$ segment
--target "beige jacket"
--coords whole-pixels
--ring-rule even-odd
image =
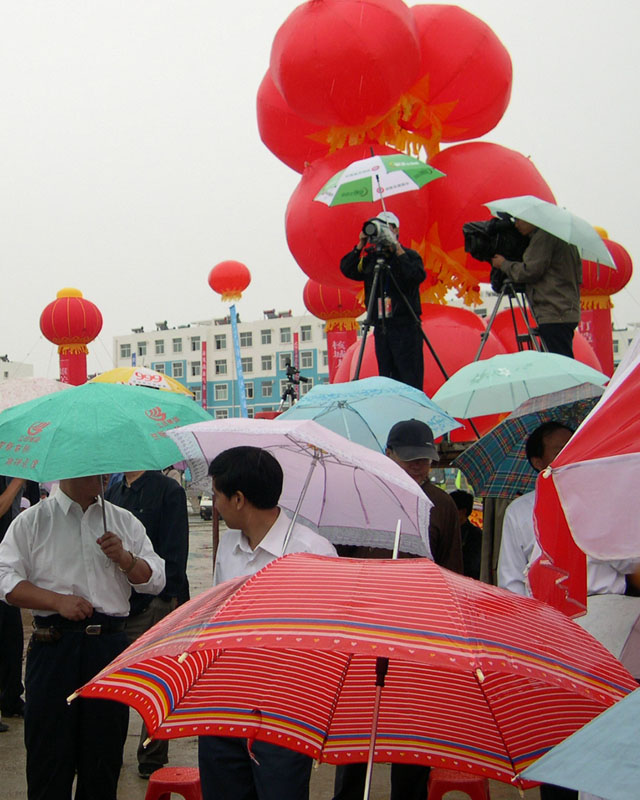
[[[532,234],[522,262],[505,261],[502,268],[508,278],[517,283],[525,283],[527,297],[536,320],[537,324],[556,323],[578,323],[580,319],[580,286],[582,282],[582,262],[576,247],[538,228]]]

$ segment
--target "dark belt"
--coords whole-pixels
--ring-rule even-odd
[[[40,616],[34,616],[34,624],[37,629],[53,629],[61,634],[67,632],[77,632],[92,636],[122,632],[125,628],[126,618],[109,616],[104,614],[97,613],[80,621],[73,621],[56,614],[44,617]]]

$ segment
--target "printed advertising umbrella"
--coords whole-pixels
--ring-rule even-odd
[[[0,474],[43,482],[83,476],[144,469],[161,469],[182,459],[179,449],[166,434],[170,428],[210,418],[209,414],[187,397],[145,388],[112,384],[89,383],[45,396],[6,410],[0,414]]]
[[[574,359],[557,354],[538,352],[533,350],[499,355],[467,364],[452,375],[434,395],[433,400],[452,416],[463,419],[494,413],[514,411],[520,404],[533,397],[569,388],[584,383],[603,385],[610,380],[608,376]]]
[[[336,174],[323,186],[314,199],[329,206],[352,203],[383,200],[392,195],[417,190],[433,180],[446,176],[442,172],[411,156],[402,154],[382,156],[373,156],[369,158],[357,160]]]
[[[173,378],[150,368],[142,367],[119,367],[97,375],[88,382],[136,385],[182,394],[193,398],[193,394],[189,389]]]
[[[216,734],[274,742],[333,764],[366,761],[372,737],[374,698],[380,697],[374,752],[375,761],[416,763],[458,769],[509,782],[538,757],[636,687],[634,680],[605,648],[566,617],[546,605],[452,573],[426,559],[366,560],[295,554],[278,559],[253,576],[235,579],[203,593],[157,624],[77,693],[82,696],[114,699],[134,707],[142,716],[152,737],[163,738]],[[384,686],[375,687],[381,661],[388,665]]]
[[[539,396],[525,402],[488,433],[472,444],[452,462],[452,466],[461,470],[473,488],[476,495],[486,497],[512,498],[534,490],[537,473],[526,458],[525,446],[528,436],[545,421],[555,421],[575,430],[595,405],[605,389],[593,384],[582,384],[569,389]]]
[[[335,544],[366,545],[373,547],[394,548],[397,527],[400,520],[400,550],[417,555],[431,555],[428,534],[429,511],[431,504],[418,484],[389,458],[348,440],[311,420],[268,420],[235,418],[205,422],[170,431],[169,435],[180,448],[196,485],[204,489],[212,487],[207,471],[211,460],[222,451],[235,446],[246,445],[265,448],[275,456],[283,468],[284,484],[279,505],[293,513],[291,527],[298,516]]]
[[[280,415],[279,419],[310,419],[354,442],[381,452],[385,451],[388,432],[396,422],[415,418],[429,425],[436,438],[462,425],[429,399],[425,393],[415,388],[386,377],[372,377],[345,383],[316,385],[292,407]]]
[[[583,259],[599,263],[617,269],[612,257],[600,236],[590,223],[555,204],[530,195],[499,199],[485,204],[490,210],[492,214],[505,213],[516,219],[521,219],[577,247]]]

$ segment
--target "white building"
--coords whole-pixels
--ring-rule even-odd
[[[34,371],[33,365],[21,362],[16,362],[10,361],[7,355],[0,355],[0,380],[4,380],[16,378],[33,377]]]
[[[202,402],[203,368],[203,345],[206,345],[206,406],[216,418],[240,416],[236,362],[230,317],[200,321],[169,328],[166,322],[156,323],[156,330],[132,329],[131,334],[114,337],[114,364],[118,367],[136,365],[149,367],[173,377],[193,391],[198,402]],[[256,412],[278,410],[287,385],[287,363],[294,364],[294,348],[297,343],[299,371],[308,381],[299,385],[300,394],[305,394],[315,383],[328,383],[328,364],[327,345],[324,323],[310,315],[292,317],[291,312],[264,311],[264,319],[238,323],[239,349],[249,415],[253,416]]]

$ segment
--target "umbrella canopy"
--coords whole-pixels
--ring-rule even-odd
[[[352,441],[375,450],[384,452],[389,430],[397,422],[413,418],[418,419],[429,425],[436,438],[461,425],[441,409],[420,390],[386,377],[371,377],[360,380],[336,384],[316,385],[292,407],[280,415],[279,419],[311,419]]]
[[[599,560],[640,558],[640,542],[635,504],[640,466],[640,337],[636,337],[627,355],[616,371],[601,399],[559,455],[538,478],[534,512],[539,543],[543,552],[542,560],[533,567],[529,577],[533,593],[570,613],[581,613],[586,601],[585,553]]]
[[[444,177],[444,173],[411,156],[403,154],[394,154],[385,156],[373,156],[369,158],[357,160],[336,174],[323,186],[314,199],[329,206],[351,203],[382,200],[391,195],[417,190],[436,178]]]
[[[284,474],[284,485],[279,504],[313,526],[335,544],[350,544],[389,548],[394,546],[396,525],[401,520],[400,550],[418,555],[430,555],[428,528],[430,502],[418,484],[389,458],[348,440],[310,420],[269,420],[240,418],[209,421],[170,431],[169,436],[179,445],[196,485],[209,489],[208,465],[217,454],[231,447],[243,445],[256,446],[269,450],[281,464]]]
[[[638,757],[638,720],[640,716],[640,688],[611,707],[553,749],[525,770],[524,777],[590,793],[609,800],[628,800],[636,795],[640,781],[640,761]]]
[[[133,706],[142,715],[152,737],[167,738],[213,733],[272,741],[333,764],[367,760],[378,657],[388,659],[388,670],[381,698],[374,760],[415,763],[459,769],[508,782],[540,755],[636,687],[632,678],[605,648],[566,617],[543,604],[452,573],[427,559],[365,560],[297,554],[276,560],[256,574],[224,583],[184,605],[144,635],[78,693],[83,696],[115,699]]]
[[[70,389],[71,385],[54,379],[33,377],[7,379],[0,382],[0,411],[48,394]]]
[[[608,376],[574,359],[561,355],[528,350],[519,352],[500,355],[467,364],[451,376],[434,395],[433,400],[452,416],[465,419],[482,415],[514,411],[520,404],[533,397],[569,388],[584,383],[591,383],[601,386],[609,380]]]
[[[90,475],[144,469],[161,469],[182,459],[179,449],[166,434],[171,427],[211,418],[199,405],[183,396],[144,388],[112,384],[88,383],[16,406],[0,413],[0,474],[43,482]]]
[[[97,375],[88,382],[135,385],[187,395],[192,398],[193,394],[189,389],[173,378],[157,371],[146,367],[119,367]]]
[[[526,401],[488,433],[472,444],[451,464],[462,471],[478,496],[489,497],[512,498],[534,490],[537,473],[526,458],[525,446],[528,436],[544,422],[555,421],[575,430],[595,405],[604,391],[602,387],[587,383],[561,391],[539,396]]]
[[[517,219],[521,219],[577,247],[583,259],[599,263],[617,269],[612,257],[600,236],[590,223],[559,206],[531,195],[527,195],[496,200],[485,204],[490,210],[492,214],[505,213]]]

